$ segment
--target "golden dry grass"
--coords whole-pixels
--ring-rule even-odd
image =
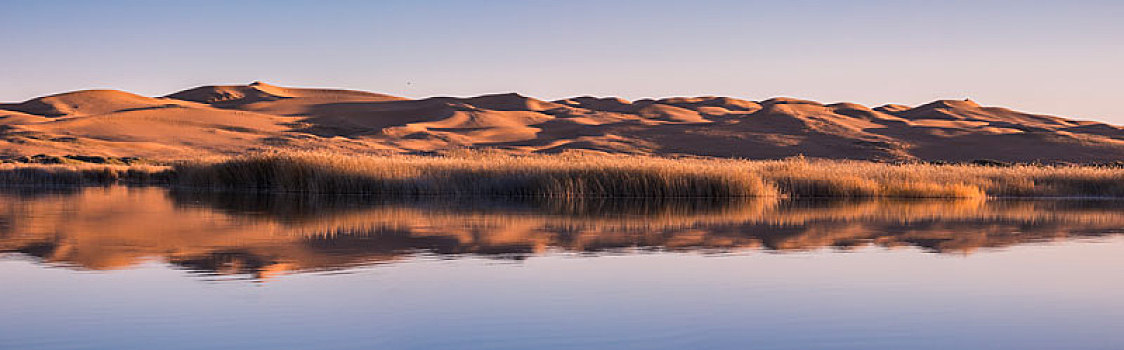
[[[889,164],[858,161],[811,160],[802,158],[762,161],[568,153],[553,155],[516,155],[477,151],[464,151],[435,156],[390,155],[358,156],[318,152],[273,152],[204,161],[182,162],[168,167],[148,166],[133,167],[98,165],[5,165],[0,168],[0,184],[53,184],[163,183],[203,190],[337,194],[364,194],[387,197],[416,196],[484,196],[568,199],[585,198],[681,198],[794,197],[860,198],[865,197],[905,198],[1062,197],[1124,197],[1124,169],[1108,167],[1019,165],[1005,168],[973,165]]]
[[[250,155],[211,163],[187,163],[176,166],[178,184],[213,189],[324,193],[363,193],[381,195],[475,195],[565,198],[603,197],[670,198],[679,197],[709,197],[720,198],[766,196],[815,197],[971,198],[988,196],[1041,197],[1073,196],[1124,196],[1124,169],[1086,166],[1034,166],[992,167],[971,165],[889,164],[855,161],[808,160],[803,158],[770,161],[575,154],[545,155],[511,155],[488,152],[461,152],[438,156],[386,156],[368,157],[346,156],[324,153],[297,152]]]
[[[697,197],[748,197],[773,195],[777,192],[758,176],[737,166],[741,162],[724,160],[678,160],[649,157],[558,155],[554,156],[519,156],[482,152],[464,152],[441,156],[401,156],[356,157],[322,153],[298,152],[294,153],[271,153],[239,157],[215,163],[184,163],[176,166],[177,184],[211,189],[322,193],[357,193],[392,196],[454,195],[552,198],[631,197],[654,198]]]
[[[0,165],[0,184],[5,185],[32,186],[79,185],[146,184],[144,185],[169,183],[172,168],[166,166],[144,165],[122,165],[77,163],[65,164],[39,164],[5,163]]]
[[[1002,167],[972,165],[892,164],[852,161],[807,160],[796,158],[780,161],[753,162],[753,168],[770,183],[780,183],[780,192],[803,197],[887,197],[910,198],[961,198],[985,196],[1002,197],[1124,197],[1124,169],[1110,167],[1021,165]],[[808,186],[809,181],[817,186]]]

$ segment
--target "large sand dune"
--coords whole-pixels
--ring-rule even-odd
[[[439,97],[416,100],[360,91],[290,88],[255,83],[242,86],[205,86],[154,98],[113,90],[78,91],[0,105],[0,155],[9,157],[35,154],[129,156],[157,159],[178,159],[235,154],[274,148],[311,149],[355,153],[398,152],[429,152],[463,148],[493,148],[516,152],[550,153],[574,150],[601,152],[753,158],[776,158],[799,155],[840,159],[931,160],[965,161],[969,160],[1101,162],[1124,160],[1124,128],[1107,124],[1024,113],[996,107],[983,107],[971,101],[938,101],[919,106],[886,105],[874,108],[851,103],[826,104],[789,98],[775,98],[758,102],[722,97],[683,97],[629,101],[617,98],[579,97],[550,102],[510,93],[466,98]]]

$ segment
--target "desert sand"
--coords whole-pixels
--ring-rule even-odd
[[[447,97],[412,99],[359,91],[279,87],[258,82],[242,86],[203,86],[160,97],[147,97],[116,90],[86,90],[48,96],[17,103],[0,104],[0,155],[8,158],[40,154],[136,157],[158,160],[191,159],[274,149],[318,150],[352,154],[413,153],[418,154],[468,148],[490,148],[516,153],[555,153],[567,151],[772,159],[800,155],[828,159],[959,161],[986,159],[1020,162],[1110,162],[1124,159],[1124,130],[1120,126],[1025,113],[997,107],[984,107],[968,100],[942,100],[918,106],[886,105],[873,108],[853,103],[824,103],[788,98],[748,101],[725,97],[682,97],[629,101],[617,98],[578,97],[556,101],[545,101],[512,93],[465,98]]]

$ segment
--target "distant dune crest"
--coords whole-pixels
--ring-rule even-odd
[[[996,107],[984,107],[971,100],[941,100],[915,107],[889,104],[873,108],[853,103],[827,103],[780,97],[757,102],[724,97],[677,97],[631,101],[618,98],[578,97],[554,101],[545,101],[512,93],[463,98],[439,97],[415,100],[382,94],[347,90],[288,88],[256,82],[248,85],[203,86],[160,97],[147,97],[114,90],[77,91],[0,105],[0,146],[4,156],[81,154],[162,159],[182,159],[281,148],[337,151],[344,153],[421,153],[466,148],[489,148],[516,153],[553,153],[566,151],[752,158],[780,158],[798,155],[838,159],[961,161],[980,159],[1025,162],[1035,161],[1102,162],[1124,160],[1124,133],[1119,126],[1014,111]]]

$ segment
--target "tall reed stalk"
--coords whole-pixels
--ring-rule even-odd
[[[362,194],[385,197],[404,196],[473,196],[551,198],[695,198],[796,197],[858,198],[862,197],[923,198],[1036,197],[1124,197],[1124,169],[1107,167],[1018,165],[1004,168],[974,165],[890,164],[856,161],[809,160],[802,158],[762,161],[590,154],[522,155],[464,151],[438,156],[385,155],[381,156],[362,156],[317,152],[270,152],[210,161],[181,162],[168,167],[149,166],[3,165],[0,169],[0,184],[110,184],[114,183],[161,184],[208,191],[283,192],[319,194]]]

